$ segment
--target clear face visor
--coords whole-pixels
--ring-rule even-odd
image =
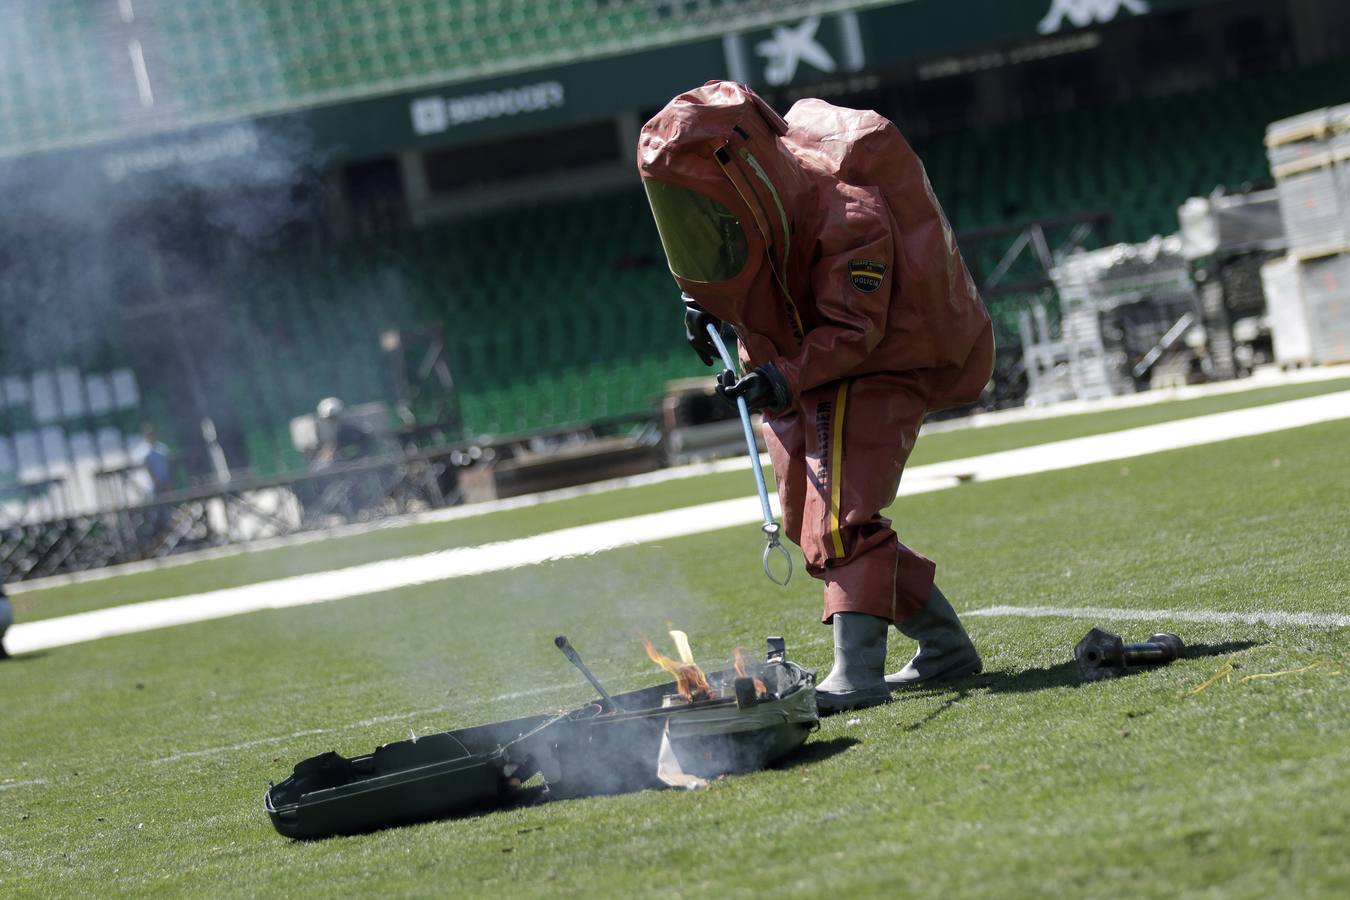
[[[693,282],[714,283],[730,280],[744,269],[748,254],[748,243],[744,229],[731,211],[715,199],[691,190],[662,181],[644,179],[644,185],[671,271],[679,277]]]

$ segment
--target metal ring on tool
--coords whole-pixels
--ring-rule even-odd
[[[763,524],[762,529],[766,536],[767,541],[762,558],[763,569],[767,577],[776,584],[783,586],[787,586],[793,574],[793,561],[790,551],[778,541],[779,526],[775,522]],[[781,553],[787,564],[786,573],[781,581],[775,576],[770,565],[771,553],[776,549]]]

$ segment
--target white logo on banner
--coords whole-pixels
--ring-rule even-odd
[[[224,131],[199,138],[185,139],[123,152],[113,153],[102,158],[101,165],[107,181],[117,183],[132,175],[184,166],[204,165],[224,159],[248,156],[257,152],[260,146],[259,137],[251,126],[235,126]]]
[[[851,11],[824,18],[815,15],[792,25],[778,25],[766,31],[725,34],[723,40],[729,78],[734,81],[749,83],[764,82],[772,86],[784,86],[794,81],[803,63],[825,74],[861,71],[865,64],[865,55],[857,15]],[[754,54],[766,61],[760,76],[751,65],[747,43],[767,34],[764,38],[753,43]]]
[[[447,130],[449,126],[448,115],[444,99],[440,97],[429,97],[415,100],[411,102],[411,114],[415,134],[422,135],[440,132]]]
[[[1074,27],[1085,27],[1095,22],[1106,23],[1117,17],[1123,10],[1139,15],[1148,14],[1151,10],[1146,0],[1052,0],[1051,9],[1038,25],[1038,31],[1042,34],[1052,34],[1064,28],[1066,20]]]
[[[755,48],[756,54],[767,59],[768,63],[764,71],[766,81],[771,85],[778,86],[790,83],[795,76],[799,64],[803,61],[826,73],[834,73],[836,66],[833,56],[816,40],[816,33],[821,23],[820,16],[813,16],[804,20],[795,27],[783,26],[774,26],[772,38],[758,43]]]
[[[409,106],[414,132],[419,135],[440,133],[458,125],[561,107],[565,105],[565,92],[562,83],[550,81],[513,88],[448,98],[437,96],[414,99]]]

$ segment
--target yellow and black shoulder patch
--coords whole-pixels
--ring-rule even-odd
[[[849,274],[850,280],[855,288],[862,292],[868,293],[875,292],[880,286],[886,271],[886,265],[875,261],[855,259],[849,261]]]

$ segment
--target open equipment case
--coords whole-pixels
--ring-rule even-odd
[[[518,803],[534,797],[555,799],[624,792],[664,786],[695,786],[703,779],[756,770],[776,763],[799,748],[818,724],[814,673],[787,659],[783,639],[770,637],[766,660],[746,666],[744,671],[726,670],[707,674],[711,697],[689,699],[676,694],[673,682],[615,695],[566,712],[533,716],[438,733],[383,745],[369,755],[346,758],[332,751],[301,761],[287,779],[268,787],[263,804],[277,831],[287,837],[307,839],[362,832]],[[540,775],[543,790],[531,791],[521,786]]]

